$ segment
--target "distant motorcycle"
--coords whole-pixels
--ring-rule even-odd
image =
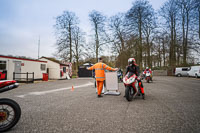
[[[0,132],[4,132],[10,129],[16,125],[20,118],[21,114],[21,109],[18,103],[17,103],[13,100],[6,98],[1,98],[0,101]],[[19,86],[18,85],[16,82],[17,81],[12,80],[3,80],[5,81],[0,81],[0,93],[13,89]]]
[[[152,82],[151,74],[148,70],[145,75],[145,78],[148,84],[149,83],[151,79]]]
[[[141,75],[141,78],[142,80],[145,79],[145,75],[146,75],[144,71],[143,72]]]
[[[125,89],[125,96],[128,101],[132,101],[134,97],[135,98],[137,95],[141,95],[143,99],[145,98],[143,94],[142,96],[141,90],[138,85],[137,77],[134,73],[130,72],[128,72],[123,79],[124,84],[126,88]]]
[[[118,80],[119,82],[123,82],[123,73],[121,71],[117,71]]]

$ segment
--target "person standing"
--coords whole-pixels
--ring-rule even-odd
[[[106,69],[112,71],[117,71],[117,68],[113,68],[103,63],[103,59],[101,58],[99,58],[99,62],[88,68],[86,69],[91,70],[95,70],[95,76],[97,83],[97,88],[98,94],[97,96],[98,98],[103,97],[101,94],[105,78],[105,72],[104,70]]]

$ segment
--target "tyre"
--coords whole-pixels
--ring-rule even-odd
[[[198,76],[199,75],[195,74],[195,77],[198,78]]]
[[[176,75],[179,77],[181,77],[181,74]]]
[[[150,81],[149,76],[147,79],[147,83],[151,82]]]
[[[121,82],[123,82],[123,78],[122,77]]]
[[[128,86],[126,86],[125,92],[125,96],[127,100],[128,101],[132,101],[133,99],[133,94],[135,93],[132,92],[133,90],[134,89]]]
[[[16,125],[19,120],[21,116],[21,109],[19,105],[19,104],[14,101],[10,99],[2,98],[4,99],[0,99],[0,132],[2,132],[6,131],[10,129],[14,126]]]

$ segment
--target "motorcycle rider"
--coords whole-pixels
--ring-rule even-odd
[[[119,68],[117,72],[118,72],[118,80],[122,82],[124,81],[122,81],[123,79],[123,72],[121,68]]]
[[[140,73],[139,68],[139,67],[136,63],[135,59],[133,58],[129,58],[128,61],[128,66],[127,66],[125,75],[129,72],[131,72],[135,74],[136,74],[136,75],[138,78],[137,77],[138,84],[141,90],[141,92],[144,98],[144,94],[145,96],[143,85],[141,79],[139,78],[139,71]]]
[[[149,71],[151,75],[150,78],[151,82],[152,80],[152,72],[150,68],[148,67],[147,66],[144,72],[145,76],[148,70]]]

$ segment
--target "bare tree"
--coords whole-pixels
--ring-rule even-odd
[[[56,45],[57,44],[58,53],[62,55],[63,54],[68,57],[70,62],[72,62],[72,56],[73,58],[72,51],[72,44],[73,46],[72,36],[73,28],[79,23],[79,19],[76,17],[75,13],[68,11],[64,11],[62,15],[58,16],[56,19],[56,25],[54,26],[56,30],[57,41]],[[69,58],[68,56],[69,54]]]
[[[136,47],[138,50],[136,57],[139,62],[140,67],[142,67],[143,57],[143,43],[142,45],[143,37],[143,29],[146,22],[147,24],[148,20],[146,19],[150,18],[152,7],[147,0],[136,0],[131,8],[127,13],[128,24],[132,30],[133,32],[133,34],[137,34],[139,36],[138,43],[137,47]]]
[[[112,34],[113,41],[113,45],[114,49],[113,47],[114,53],[115,51],[118,55],[119,60],[120,58],[120,62],[118,67],[125,68],[127,61],[126,61],[124,56],[126,56],[126,51],[125,53],[126,48],[126,44],[127,36],[125,24],[125,14],[119,13],[118,14],[113,16],[108,20],[110,20],[109,23],[109,28]]]
[[[150,6],[149,6],[147,18],[145,19],[145,23],[143,25],[143,32],[145,36],[146,40],[146,45],[147,61],[147,66],[152,67],[151,58],[151,53],[150,55],[151,46],[153,45],[151,45],[154,38],[153,36],[154,32],[155,29],[157,25],[156,24],[156,19],[154,9]]]
[[[195,4],[194,2],[194,10],[193,15],[194,13],[193,17],[194,15],[195,21],[197,23],[195,23],[198,30],[197,29],[199,37],[200,40],[200,1],[198,0],[194,0]]]
[[[189,30],[190,30],[189,28],[192,21],[193,20],[191,20],[194,15],[193,16],[193,11],[195,8],[195,1],[193,0],[177,0],[176,3],[177,4],[180,11],[180,15],[181,17],[180,22],[182,26],[182,41],[183,57],[183,64],[186,65],[187,63],[186,58],[187,60],[188,48],[188,42]]]
[[[84,54],[85,54],[84,50],[84,46],[86,42],[85,41],[85,33],[83,32],[82,31],[79,27],[74,27],[72,36],[74,43],[73,50],[73,54],[75,59],[76,65],[76,70],[78,70],[79,62],[79,61]]]
[[[176,44],[177,30],[176,32],[177,21],[178,9],[176,4],[174,0],[170,0],[166,2],[161,8],[161,16],[164,18],[167,25],[168,30],[169,28],[170,34],[169,32],[170,36],[170,46],[169,61],[169,65],[173,67],[176,65]]]
[[[98,61],[99,51],[100,47],[105,43],[100,43],[102,33],[104,33],[105,32],[104,27],[106,19],[106,17],[99,12],[94,10],[93,11],[89,13],[89,20],[91,21],[95,34],[95,49],[96,57],[96,61]]]

